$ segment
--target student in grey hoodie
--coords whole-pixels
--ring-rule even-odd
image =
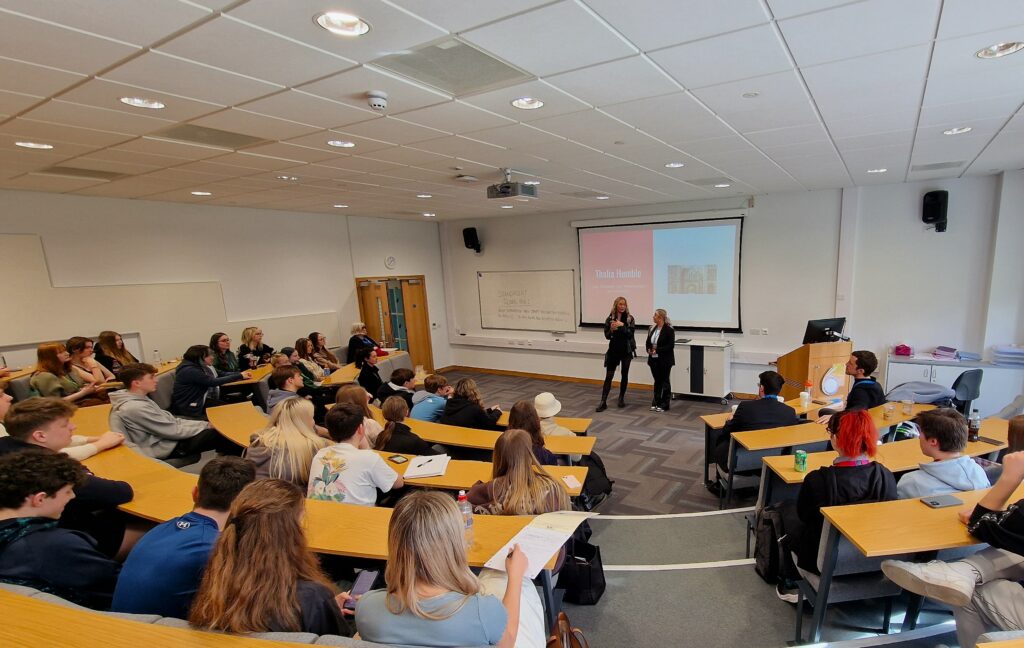
[[[242,449],[209,427],[209,422],[177,418],[169,412],[160,408],[149,396],[156,388],[156,368],[146,363],[129,363],[116,375],[126,390],[110,393],[111,409],[108,422],[112,430],[124,434],[127,439],[136,445],[141,453],[157,459],[177,458],[200,453],[212,449],[221,454],[239,455]]]
[[[990,486],[989,480],[981,466],[970,457],[962,454],[967,444],[967,422],[961,414],[952,408],[941,408],[920,413],[914,419],[921,431],[919,438],[922,453],[934,461],[920,464],[920,470],[910,472],[902,476],[897,485],[897,495],[901,500],[985,488]]]
[[[272,417],[276,408],[280,403],[291,398],[298,398],[311,401],[315,405],[315,401],[298,393],[303,387],[303,377],[299,367],[292,365],[282,365],[275,368],[271,376],[271,382],[278,388],[270,390],[268,398],[268,407],[269,413]],[[325,427],[314,424],[316,433],[325,438],[329,438]]]

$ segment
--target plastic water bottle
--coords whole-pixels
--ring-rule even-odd
[[[154,349],[153,354],[153,358],[154,364],[158,366],[162,364],[162,361],[160,353],[158,350]]]
[[[978,441],[980,436],[981,420],[979,410],[973,409],[968,420],[968,441]]]
[[[468,497],[465,490],[460,490],[458,496],[457,504],[464,521],[464,536],[467,549],[472,546],[474,540],[473,535],[474,520],[472,506],[468,501]]]

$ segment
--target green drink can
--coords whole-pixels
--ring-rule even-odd
[[[794,469],[798,472],[807,472],[807,452],[803,450],[797,450],[794,454]]]

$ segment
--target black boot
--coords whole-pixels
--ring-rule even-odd
[[[595,410],[597,412],[601,412],[606,410],[607,408],[607,404],[605,400],[602,400]]]
[[[617,407],[622,408],[624,408],[626,404],[624,400],[624,395],[620,395],[617,403]]]

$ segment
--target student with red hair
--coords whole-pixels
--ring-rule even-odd
[[[817,557],[823,524],[822,507],[860,503],[893,500],[897,497],[896,481],[892,473],[884,466],[872,460],[877,450],[878,432],[869,414],[863,410],[846,410],[834,414],[828,423],[831,445],[839,454],[831,466],[822,467],[807,474],[798,496],[797,512],[803,526],[790,546],[796,550],[800,569],[817,574]]]

